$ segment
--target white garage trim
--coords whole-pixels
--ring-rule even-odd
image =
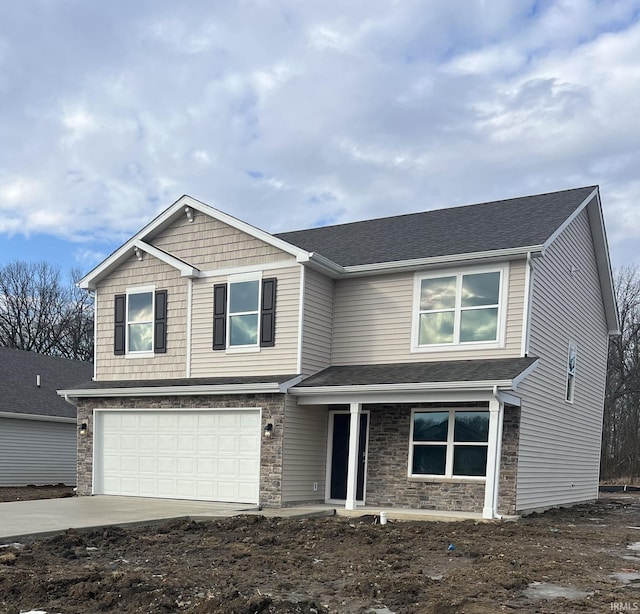
[[[261,429],[262,409],[254,407],[241,408],[106,408],[94,410],[93,481],[93,494],[105,494],[248,503],[257,504],[259,500]]]

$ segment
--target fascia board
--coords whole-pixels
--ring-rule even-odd
[[[603,299],[607,321],[609,335],[620,335],[620,324],[618,307],[615,292],[608,242],[599,193],[596,198],[589,204],[588,211],[594,245],[597,266],[603,295]]]
[[[182,214],[187,206],[250,235],[296,257],[300,261],[309,260],[309,253],[249,224],[235,218],[187,195],[183,196],[150,222],[78,282],[79,287],[85,289],[93,289],[98,281],[120,265],[123,259],[127,257],[137,241],[142,241],[152,233],[167,224],[175,217]]]
[[[158,386],[115,388],[58,390],[58,395],[67,398],[125,397],[132,396],[150,397],[155,396],[182,396],[203,395],[281,393],[287,391],[281,388],[285,385],[277,382],[268,382],[256,384],[245,384],[181,386]]]
[[[516,391],[520,383],[534,371],[537,367],[539,359],[536,359],[531,365],[524,370],[512,380],[512,389]]]
[[[78,420],[72,417],[52,416],[39,415],[35,414],[27,414],[7,412],[0,412],[0,418],[15,419],[28,420],[32,421],[45,422],[71,423],[75,424]]]
[[[565,231],[565,230],[575,219],[589,203],[592,199],[598,195],[598,188],[596,187],[578,206],[571,215],[566,218],[565,220],[545,242],[543,246],[543,253],[557,238],[561,234]]]
[[[289,389],[289,393],[295,396],[306,396],[332,394],[339,394],[360,393],[364,394],[373,393],[404,392],[439,391],[463,390],[472,391],[484,391],[491,390],[495,387],[504,388],[511,388],[513,380],[489,380],[485,381],[428,382],[424,383],[380,384],[334,386],[313,386]]]
[[[521,247],[461,254],[454,254],[427,258],[360,265],[355,265],[343,267],[344,276],[354,277],[376,273],[386,273],[408,271],[432,267],[447,266],[458,263],[471,264],[475,261],[479,262],[500,261],[522,257],[526,257],[530,252],[533,256],[543,251],[543,245],[532,245]]]
[[[200,270],[162,250],[159,249],[141,240],[136,240],[133,247],[136,247],[167,264],[180,271],[182,277],[188,277],[192,278],[200,276]]]

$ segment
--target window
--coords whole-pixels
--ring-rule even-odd
[[[229,313],[228,317],[229,329],[229,347],[257,345],[258,340],[260,286],[259,279],[250,281],[243,281],[229,284]]]
[[[575,376],[576,369],[577,347],[575,344],[570,344],[568,353],[567,368],[566,391],[566,395],[565,397],[567,402],[573,403],[574,398]]]
[[[166,352],[167,290],[157,291],[153,288],[138,288],[129,290],[124,294],[115,296],[114,321],[114,353],[118,355],[126,354],[131,355],[144,355]]]
[[[275,302],[276,278],[263,279],[243,275],[231,277],[228,283],[214,285],[214,307],[213,350],[233,349],[242,350],[257,349],[261,347],[271,347],[275,345]]]
[[[153,349],[153,292],[144,292],[140,293],[127,294],[127,348],[128,352],[151,352]]]
[[[450,346],[476,344],[500,343],[502,330],[502,287],[504,271],[499,269],[464,273],[453,273],[445,275],[416,277],[417,316],[414,321],[414,348],[419,349],[427,349],[440,346]]]
[[[412,415],[410,456],[409,461],[409,476],[472,477],[486,477],[489,421],[489,412],[478,410],[447,410],[433,411],[413,410]]]

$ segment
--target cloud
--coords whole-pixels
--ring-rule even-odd
[[[580,0],[492,0],[490,12],[481,0],[344,3],[329,0],[320,4],[249,0],[242,4],[140,0],[123,13],[117,5],[73,2],[61,3],[8,3],[0,8],[0,93],[6,102],[0,110],[0,233],[44,231],[83,245],[124,240],[185,192],[264,229],[278,231],[600,183],[611,242],[640,239],[635,208],[640,192],[637,176],[640,145],[634,102],[640,97],[640,0]],[[637,256],[625,247],[616,257],[629,260]]]

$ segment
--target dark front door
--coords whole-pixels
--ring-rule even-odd
[[[330,499],[345,500],[347,492],[347,477],[350,424],[350,413],[333,413],[333,420],[330,495]],[[358,445],[358,467],[356,500],[363,500],[365,471],[365,463],[368,423],[368,414],[362,413],[360,417],[360,433]]]

